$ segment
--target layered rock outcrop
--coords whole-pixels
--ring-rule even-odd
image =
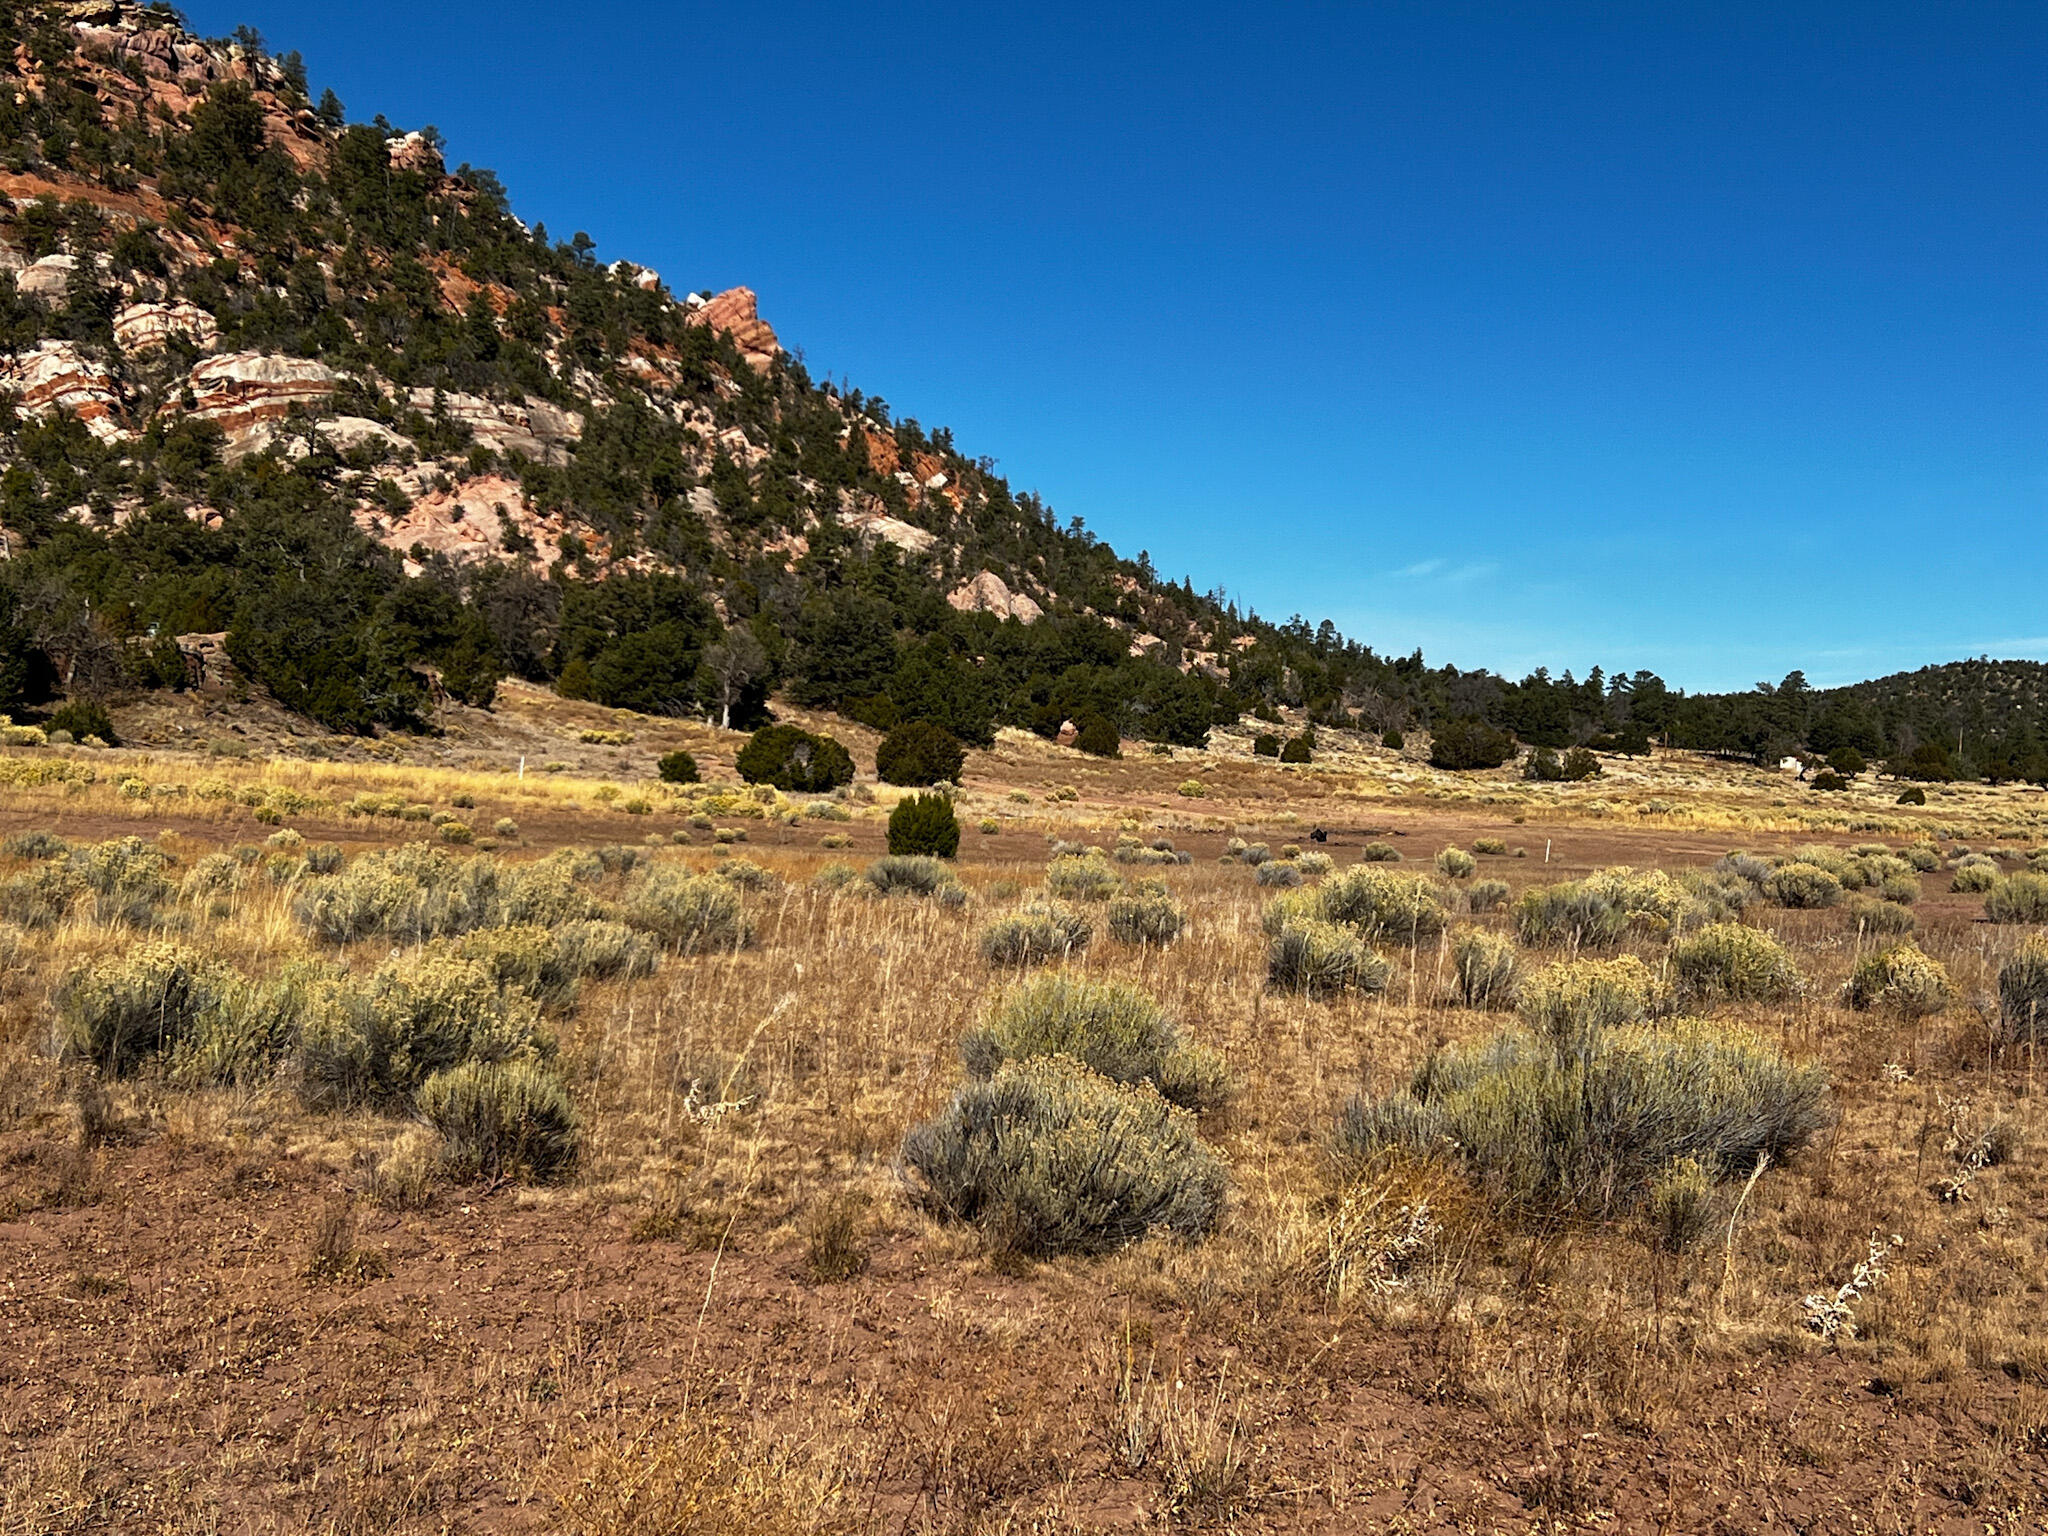
[[[554,463],[566,462],[566,449],[580,439],[585,424],[581,414],[558,407],[547,401],[528,399],[515,404],[459,393],[440,394],[438,406],[447,418],[469,429],[478,444],[501,454],[515,453],[533,460]],[[437,407],[435,392],[428,389],[414,389],[409,396],[414,408],[430,415]]]
[[[218,325],[213,315],[193,303],[180,301],[173,303],[144,302],[128,305],[115,315],[112,323],[116,341],[126,351],[137,353],[163,349],[173,336],[179,336],[206,350],[218,342]]]
[[[41,417],[59,409],[77,416],[95,436],[108,441],[120,435],[119,400],[107,368],[88,357],[72,342],[52,341],[0,363],[0,385],[16,395],[16,408],[27,414]]]
[[[311,407],[327,399],[338,381],[338,375],[319,361],[242,351],[207,359],[193,369],[188,383],[196,403],[192,416],[217,423],[232,440],[263,423],[280,419],[300,407]]]
[[[687,319],[690,324],[705,325],[730,337],[748,363],[758,372],[764,372],[783,350],[771,327],[758,316],[757,294],[743,286],[727,290],[708,299],[693,294],[686,301]]]

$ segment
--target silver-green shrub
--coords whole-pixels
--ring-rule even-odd
[[[1029,1257],[1110,1252],[1155,1231],[1191,1242],[1209,1234],[1220,1220],[1227,1184],[1223,1166],[1197,1138],[1193,1118],[1146,1085],[1128,1088],[1089,1071],[1069,1057],[1034,1058],[1006,1063],[992,1078],[968,1083],[940,1116],[911,1130],[902,1151],[919,1203],[939,1218],[978,1226],[996,1248]]]
[[[1674,943],[1668,958],[1681,995],[1688,1001],[1777,1001],[1798,990],[1800,975],[1788,951],[1772,936],[1757,929],[1733,923],[1716,923]]]
[[[1170,1101],[1195,1112],[1213,1108],[1229,1096],[1228,1074],[1216,1053],[1185,1043],[1179,1028],[1150,995],[1135,986],[1056,972],[1035,977],[1010,989],[994,1003],[985,1021],[962,1038],[961,1053],[968,1071],[977,1078],[991,1078],[1005,1062],[1038,1057],[1067,1056],[1107,1079],[1126,1084],[1149,1082]]]
[[[567,1092],[556,1074],[535,1060],[469,1060],[429,1077],[416,1095],[418,1112],[443,1137],[445,1162],[452,1172],[471,1177],[518,1175],[544,1181],[558,1177],[573,1166],[577,1153],[578,1124]]]

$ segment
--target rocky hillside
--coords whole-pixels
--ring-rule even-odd
[[[52,3],[22,8],[1,41],[14,75],[0,111],[0,330],[11,411],[0,425],[17,696],[172,680],[175,637],[224,632],[235,663],[286,701],[341,730],[418,723],[434,681],[479,700],[506,669],[634,707],[697,709],[784,683],[815,703],[927,712],[925,694],[965,695],[950,724],[983,736],[994,719],[1107,707],[1174,733],[1197,736],[1217,709],[1231,631],[1214,605],[1155,581],[955,449],[948,433],[893,419],[883,402],[818,386],[785,351],[748,290],[677,294],[657,273],[523,225],[490,172],[444,165],[437,134],[352,123],[332,95],[313,101],[299,60],[269,55],[258,40],[202,41],[160,5]],[[1057,616],[1044,639],[1010,640],[997,677],[987,636]],[[1056,701],[1054,682],[1073,667],[1118,674],[1077,681]],[[930,642],[917,675],[899,681],[911,642]],[[278,539],[301,548],[280,582]],[[285,622],[304,639],[279,648]]]
[[[157,687],[254,685],[336,732],[427,728],[443,694],[485,704],[508,673],[616,707],[757,721],[771,691],[873,723],[928,717],[975,741],[1007,722],[1046,732],[1099,714],[1125,736],[1187,744],[1239,714],[1382,733],[1475,716],[1537,743],[1651,740],[1753,757],[1834,739],[1896,755],[1956,734],[1958,767],[2040,763],[2041,690],[1991,666],[1880,683],[1826,697],[1797,688],[1688,698],[1648,672],[1508,679],[1376,654],[1325,624],[1268,623],[1126,559],[932,430],[856,390],[820,385],[782,345],[748,289],[679,293],[656,272],[522,223],[490,171],[446,164],[435,131],[361,122],[254,34],[201,40],[167,7],[120,0],[30,0],[0,23],[0,617],[0,710]]]

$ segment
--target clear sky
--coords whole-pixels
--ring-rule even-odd
[[[440,127],[451,158],[496,169],[523,217],[661,271],[676,290],[751,285],[785,346],[980,454],[1118,547],[1272,617],[1326,618],[1379,649],[1506,671],[1653,667],[1677,687],[1741,688],[1799,667],[1824,684],[1971,655],[2048,656],[2048,5],[1640,0],[1244,6],[719,4],[208,0],[183,7],[201,32],[254,25],[362,118]]]

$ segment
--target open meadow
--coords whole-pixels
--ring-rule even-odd
[[[738,783],[735,733],[571,704],[510,684],[498,711],[411,746],[223,742],[202,719],[122,720],[126,749],[19,747],[0,763],[0,1531],[1074,1532],[1161,1526],[1266,1531],[2028,1531],[2048,1520],[2048,1198],[2033,1008],[2048,1014],[2048,794],[2019,786],[1943,785],[1906,807],[1889,781],[1821,795],[1787,775],[1666,752],[1574,785],[1455,773],[1330,732],[1313,765],[1276,765],[1224,730],[1208,749],[1095,760],[1012,731],[967,762],[955,860],[890,859],[871,736],[831,721],[864,770],[851,788],[819,798]],[[692,751],[707,783],[661,784],[655,756]]]

